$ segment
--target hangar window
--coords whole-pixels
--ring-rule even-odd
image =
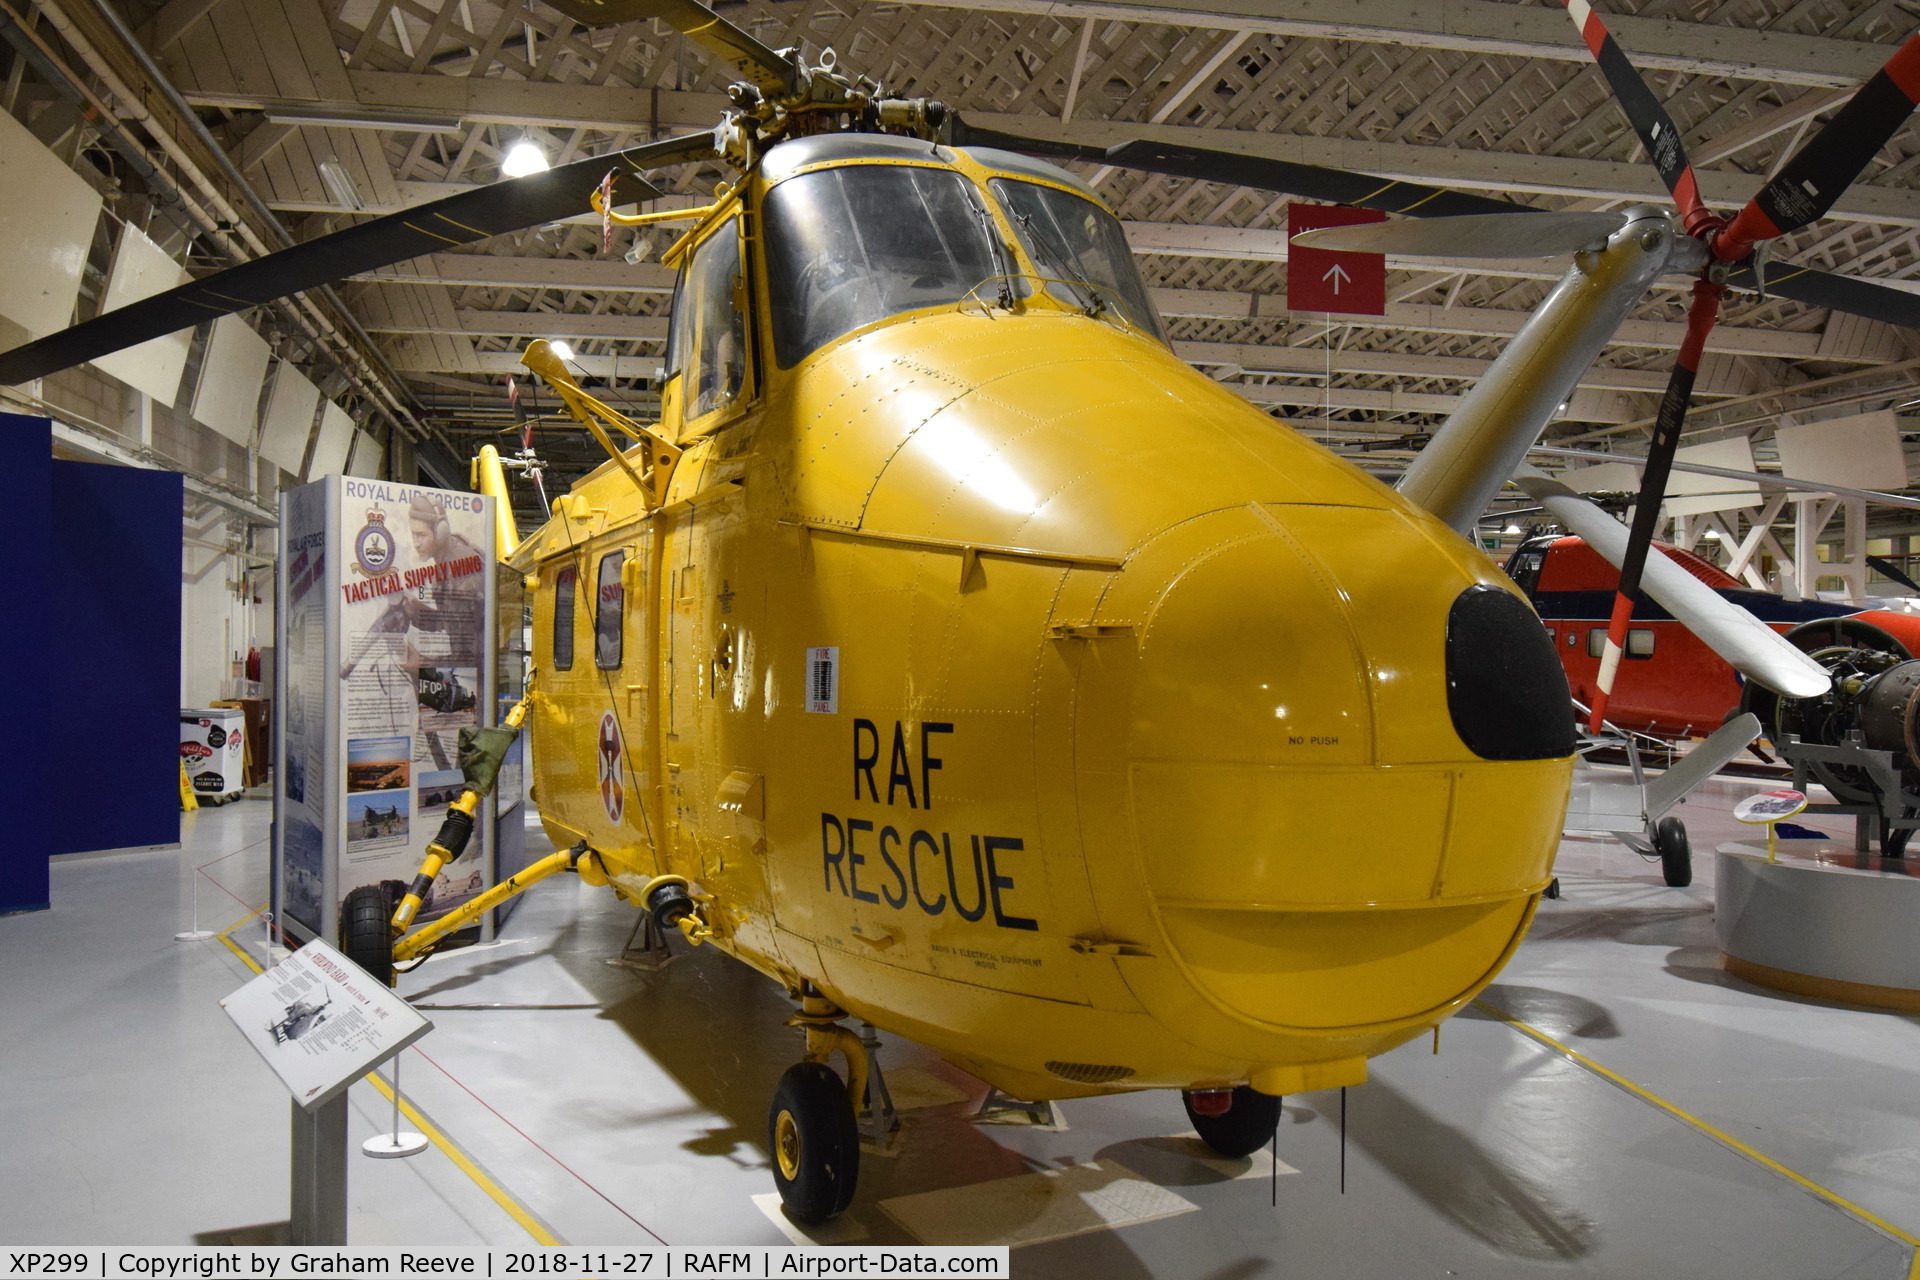
[[[809,172],[777,184],[764,203],[775,354],[781,367],[789,367],[849,330],[907,311],[959,302],[986,280],[1005,273],[984,208],[978,203],[974,187],[960,173],[938,168],[898,164],[848,166]]]
[[[996,178],[990,186],[1012,222],[1029,257],[1041,272],[1052,278],[1047,285],[1048,293],[1062,301],[1093,311],[1112,309],[1138,328],[1158,337],[1161,332],[1131,251],[1117,220],[1091,201],[1056,188],[1030,182]]]
[[[695,249],[675,292],[667,363],[668,377],[684,374],[681,393],[684,419],[700,418],[737,398],[744,384],[746,369],[746,334],[743,313],[743,281],[737,221],[728,221]]]
[[[577,570],[570,565],[558,570],[554,581],[553,646],[553,667],[558,670],[571,670],[574,659],[574,619]]]
[[[623,652],[624,590],[623,571],[626,555],[624,549],[608,553],[600,560],[597,577],[595,628],[595,666],[601,669],[615,669],[621,665]]]

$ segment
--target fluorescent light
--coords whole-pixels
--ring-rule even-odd
[[[554,355],[564,362],[569,362],[575,360],[575,353],[566,341],[559,339],[549,340],[549,346]]]
[[[501,171],[509,177],[517,178],[548,170],[550,166],[544,151],[529,138],[523,137],[510,148],[501,164]]]
[[[431,133],[453,135],[463,133],[465,126],[459,116],[424,113],[417,115],[397,112],[309,109],[294,107],[272,107],[264,112],[266,121],[282,125]]]
[[[318,171],[324,184],[337,204],[351,211],[362,211],[366,206],[351,176],[336,158],[319,162]]]
[[[1507,534],[1517,534],[1522,531],[1520,526],[1516,523],[1510,523],[1505,526],[1504,532]]]

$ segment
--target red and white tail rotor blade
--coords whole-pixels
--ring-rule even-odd
[[[1725,285],[1696,280],[1686,330],[1658,413],[1637,500],[1591,706],[1588,732],[1598,734],[1615,684],[1651,543],[1707,336],[1716,320]]]
[[[1586,0],[1565,0],[1566,6],[1582,38],[1680,210],[1683,229],[1692,236],[1717,222],[1700,198],[1697,181],[1674,121]]]
[[[1823,217],[1899,129],[1920,101],[1920,33],[1914,34],[1892,57],[1711,241],[1714,256],[1727,262],[1743,260],[1758,242],[1799,229]]]

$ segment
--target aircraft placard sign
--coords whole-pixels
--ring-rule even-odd
[[[1293,236],[1315,229],[1385,221],[1386,214],[1382,211],[1341,206],[1291,203],[1288,207],[1288,236],[1287,289],[1289,310],[1364,315],[1385,315],[1385,254],[1313,249],[1291,243]]]

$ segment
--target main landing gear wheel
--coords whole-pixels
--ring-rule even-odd
[[[342,905],[340,921],[341,951],[350,959],[383,984],[391,986],[393,981],[393,938],[389,923],[393,909],[384,892],[377,886],[364,886],[350,891]]]
[[[1264,1146],[1274,1137],[1281,1111],[1281,1097],[1263,1094],[1244,1084],[1232,1090],[1230,1104],[1224,1112],[1212,1115],[1196,1109],[1194,1094],[1189,1091],[1182,1095],[1188,1118],[1203,1142],[1218,1154],[1231,1158],[1243,1158]]]
[[[1685,887],[1692,883],[1693,871],[1689,836],[1683,823],[1676,817],[1662,818],[1656,827],[1653,844],[1660,857],[1665,883],[1672,887]]]
[[[853,1197],[858,1177],[859,1141],[856,1120],[846,1084],[828,1065],[805,1060],[786,1070],[774,1094],[769,1117],[769,1150],[776,1186],[790,1218],[812,1226],[824,1223],[844,1212]]]

